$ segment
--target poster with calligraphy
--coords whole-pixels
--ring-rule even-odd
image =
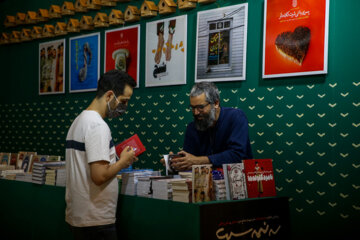
[[[197,19],[196,57],[195,78],[195,82],[208,81],[234,81],[245,80],[246,74],[246,58],[247,36],[248,3],[245,3],[212,10],[198,12]]]
[[[311,0],[265,0],[264,13],[263,56],[263,69],[262,74],[263,78],[272,78],[293,76],[323,74],[327,74],[328,42],[329,1],[330,0],[319,0],[315,1]]]
[[[65,67],[65,39],[62,39],[54,41],[41,43],[39,45],[39,95],[63,93],[65,92],[65,83],[64,79]]]
[[[139,88],[139,70],[140,36],[140,25],[136,25],[134,26],[109,30],[105,32],[105,59],[104,68],[105,72],[110,70],[115,69],[121,70],[128,73],[136,82]]]
[[[186,63],[187,41],[187,15],[183,15],[178,17],[164,19],[146,23],[146,62],[145,85],[147,87],[177,85],[186,84]]]
[[[69,38],[70,46],[70,57],[69,61],[70,69],[69,73],[70,83],[69,92],[75,92],[96,91],[97,87],[97,83],[100,76],[100,33],[95,33],[93,34],[83,35],[75,37]]]

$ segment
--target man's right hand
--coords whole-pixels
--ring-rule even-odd
[[[128,167],[134,162],[138,160],[138,159],[135,155],[135,150],[130,146],[128,146],[124,148],[120,155],[120,161],[125,165]]]
[[[165,160],[163,157],[160,161],[165,168],[165,165],[166,167]],[[174,153],[171,151],[170,150],[169,155]]]

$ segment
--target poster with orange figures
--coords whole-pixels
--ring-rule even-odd
[[[306,75],[327,74],[328,42],[329,2],[330,0],[264,0],[264,27],[263,50],[263,70],[262,74],[263,78],[271,78],[295,76]]]
[[[117,69],[128,73],[136,82],[139,88],[139,66],[140,32],[140,25],[136,25],[134,26],[121,28],[109,30],[105,32],[105,57],[104,68],[105,72],[109,71],[113,69]]]
[[[187,41],[187,15],[183,15],[177,17],[158,20],[159,21],[148,22],[146,25],[146,58],[145,81],[145,86],[148,87],[167,86],[172,85],[181,85],[186,84],[186,63]]]

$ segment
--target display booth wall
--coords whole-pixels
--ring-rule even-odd
[[[241,3],[248,2],[248,25],[246,71],[246,80],[217,83],[221,93],[221,106],[239,108],[245,111],[249,121],[249,129],[254,158],[273,158],[277,195],[290,197],[291,223],[294,239],[311,239],[316,236],[322,239],[333,239],[348,233],[355,233],[355,228],[360,222],[360,180],[359,176],[360,164],[360,72],[358,56],[360,55],[360,22],[357,18],[357,12],[360,8],[360,2],[354,0],[330,1],[328,74],[309,76],[269,79],[262,79],[263,18],[264,0],[239,1],[235,0],[219,0],[209,5],[198,5],[195,9],[188,11],[177,10],[175,14],[145,19],[124,26],[139,24],[141,28],[140,49],[140,87],[135,90],[126,114],[120,118],[107,121],[113,133],[114,142],[118,143],[136,133],[145,145],[147,151],[140,156],[135,168],[164,169],[159,161],[163,153],[181,150],[187,123],[192,120],[192,113],[188,110],[189,100],[188,94],[195,79],[196,28],[197,12]],[[75,117],[90,104],[95,95],[95,92],[77,93],[69,93],[69,50],[68,46],[70,37],[93,32],[100,32],[101,46],[100,72],[104,72],[104,32],[115,27],[109,27],[65,35],[66,36],[0,46],[1,93],[0,98],[0,152],[36,151],[41,154],[60,155],[64,158],[67,131]],[[148,22],[184,14],[188,15],[187,34],[187,85],[155,87],[145,87],[145,63],[146,23]],[[66,38],[66,51],[65,94],[39,95],[39,43]],[[4,21],[6,15],[14,15],[18,12],[35,11],[40,8],[49,8],[51,4],[62,5],[62,0],[14,1],[0,1],[0,21]],[[128,4],[136,5],[140,8],[142,1],[134,0],[130,3],[117,3],[116,8],[124,11]],[[109,13],[111,8],[104,7],[99,11]],[[91,11],[85,14],[95,16],[97,11]],[[10,30],[1,25],[0,32]],[[83,14],[76,13],[74,17],[79,19]],[[53,24],[60,20],[49,20]],[[69,17],[62,17],[66,22]]]

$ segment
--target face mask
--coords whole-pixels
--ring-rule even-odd
[[[118,103],[117,107],[115,109],[111,109],[108,101],[108,104],[107,102],[108,110],[108,117],[111,118],[116,118],[122,115],[126,112],[127,105],[122,103],[118,101],[116,96],[114,93],[114,96],[116,100]]]

